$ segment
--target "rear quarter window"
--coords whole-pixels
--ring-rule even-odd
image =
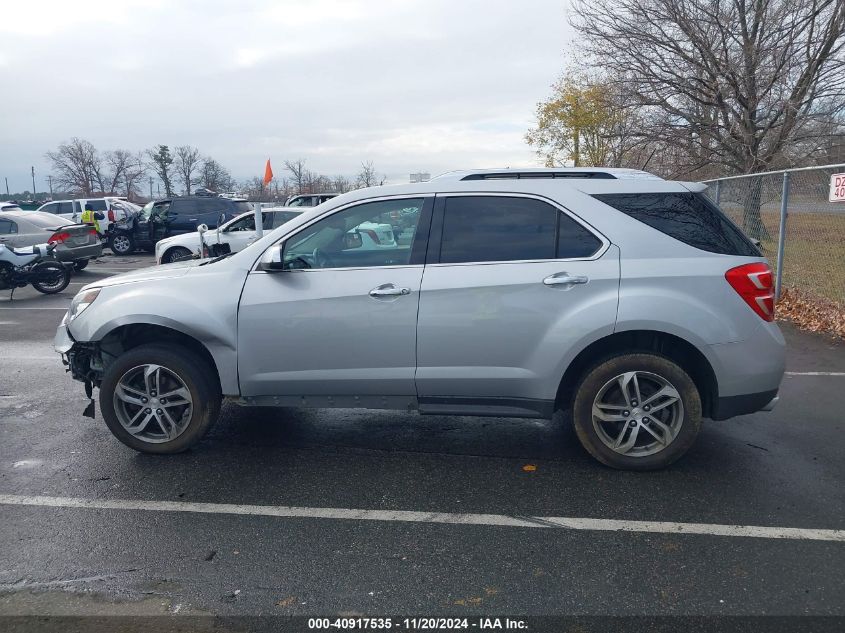
[[[738,256],[761,257],[760,251],[731,220],[724,215],[721,210],[701,194],[677,192],[658,193],[610,194],[594,194],[593,197],[621,212],[663,233],[688,245],[712,253]]]

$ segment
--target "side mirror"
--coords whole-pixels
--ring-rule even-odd
[[[197,226],[198,233],[202,234],[208,231],[209,229],[207,225],[203,223],[202,223]]]
[[[285,268],[283,258],[283,244],[277,244],[272,246],[264,253],[258,266],[258,270],[268,272],[280,272],[286,269]]]

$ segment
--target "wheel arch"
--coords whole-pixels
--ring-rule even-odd
[[[578,353],[568,366],[560,382],[555,399],[555,409],[570,409],[574,398],[575,390],[585,373],[599,361],[621,353],[634,353],[639,352],[656,353],[668,358],[677,364],[689,374],[699,392],[702,404],[702,413],[704,417],[709,417],[718,398],[718,385],[715,373],[710,362],[702,352],[694,345],[680,337],[665,332],[652,330],[629,330],[610,334],[591,343]]]
[[[99,340],[99,347],[103,363],[103,370],[107,367],[110,361],[126,351],[147,344],[180,345],[192,351],[206,361],[213,374],[219,389],[221,384],[220,372],[215,358],[208,348],[200,341],[192,336],[174,328],[162,325],[149,323],[131,323],[115,327]]]

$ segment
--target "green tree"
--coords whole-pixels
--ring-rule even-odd
[[[167,198],[173,196],[172,183],[172,177],[174,160],[167,145],[158,145],[146,152],[151,160],[151,168],[164,185]]]
[[[633,136],[631,132],[633,113],[608,84],[597,81],[590,81],[578,73],[569,71],[554,84],[551,96],[537,106],[537,125],[526,133],[526,141],[535,148],[537,154],[547,166],[558,166],[571,163],[575,166],[620,166],[634,146]]]

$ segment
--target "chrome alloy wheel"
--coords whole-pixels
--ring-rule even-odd
[[[183,433],[191,420],[193,405],[190,392],[183,380],[175,373],[163,366],[152,364],[145,364],[133,368],[124,373],[117,383],[113,396],[114,410],[121,425],[131,434],[144,442],[157,443],[171,441]]]
[[[654,454],[666,448],[677,437],[684,419],[684,410],[679,392],[668,380],[652,372],[632,371],[617,376],[607,382],[599,391],[594,400],[592,408],[592,420],[594,429],[603,443],[617,453],[632,457],[643,457]]]
[[[128,253],[131,248],[131,242],[128,237],[122,235],[118,235],[113,238],[113,245],[116,250],[121,253]]]

